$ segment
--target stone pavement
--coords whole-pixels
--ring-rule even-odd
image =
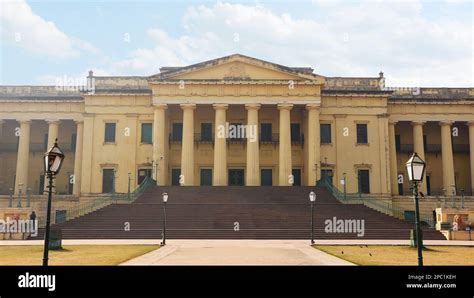
[[[353,265],[353,264],[310,247],[308,241],[302,240],[170,240],[166,246],[154,251],[121,264],[124,265]]]

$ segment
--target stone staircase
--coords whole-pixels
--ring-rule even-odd
[[[381,213],[360,204],[344,204],[335,199],[325,188],[307,187],[271,187],[259,186],[253,187],[237,186],[215,187],[198,186],[194,187],[165,187],[155,186],[149,188],[131,204],[113,204],[81,217],[53,226],[62,230],[63,239],[158,239],[162,237],[163,213],[162,192],[168,192],[169,199],[166,205],[167,221],[167,239],[310,239],[310,204],[308,195],[311,190],[316,191],[317,199],[314,209],[315,239],[409,239],[410,231],[414,226],[402,220]],[[333,218],[347,220],[364,220],[364,237],[358,237],[357,233],[325,233],[325,220],[333,220]],[[429,227],[423,227],[424,239],[445,239],[442,234]],[[37,239],[44,239],[43,233],[41,229]]]

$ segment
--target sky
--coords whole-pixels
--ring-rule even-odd
[[[313,67],[315,73],[325,76],[349,76],[376,77],[383,70],[387,86],[406,87],[474,87],[474,3],[468,0],[426,1],[417,0],[381,1],[322,0],[304,1],[159,1],[144,0],[131,1],[43,1],[1,0],[0,19],[0,85],[53,85],[61,79],[84,79],[90,69],[97,75],[117,76],[130,75],[154,75],[164,66],[183,66],[237,53],[288,66]]]

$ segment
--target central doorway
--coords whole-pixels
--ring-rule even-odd
[[[244,170],[242,169],[229,169],[228,172],[228,176],[229,186],[244,186]]]

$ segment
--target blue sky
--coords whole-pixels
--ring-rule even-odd
[[[59,77],[83,78],[91,68],[98,75],[152,75],[162,66],[186,65],[235,53],[239,53],[290,66],[309,66],[314,68],[316,73],[326,76],[377,76],[380,70],[384,71],[389,86],[441,86],[466,87],[473,86],[473,24],[474,10],[472,1],[341,1],[173,1],[6,1],[1,1],[1,63],[0,84],[23,85],[27,84],[54,85]]]

